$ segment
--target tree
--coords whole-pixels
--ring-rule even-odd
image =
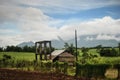
[[[120,56],[120,43],[118,43],[119,53]]]
[[[14,49],[15,52],[21,52],[22,50],[22,48],[17,46],[15,46]]]
[[[75,55],[75,46],[74,48],[73,44],[64,43],[66,44],[64,46],[67,51],[68,52],[72,54],[73,55]]]
[[[81,50],[83,54],[83,55],[81,56],[86,57],[90,54],[88,54],[89,49],[84,47],[82,47]]]
[[[102,48],[102,45],[99,45],[95,47],[97,52],[99,53]]]
[[[102,48],[100,51],[100,56],[112,57],[117,56],[118,56],[118,54],[116,50],[114,48],[110,49],[107,48],[107,49]]]
[[[0,46],[0,52],[3,52],[4,51],[2,46],[1,48]]]

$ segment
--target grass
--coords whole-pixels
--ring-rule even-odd
[[[26,60],[31,61],[35,60],[35,53],[25,52],[0,52],[0,60],[2,58],[4,54],[10,55],[10,56],[16,60]],[[120,63],[120,57],[99,57],[101,56],[93,58],[92,57],[91,61],[96,61],[98,63]],[[96,51],[96,49],[90,49],[89,52],[90,54],[94,54],[99,55]],[[84,53],[81,52],[81,50],[79,50],[79,56],[78,57],[80,61],[82,57],[80,56]],[[90,61],[90,60],[89,59],[89,61]]]
[[[4,54],[9,55],[16,60],[24,60],[31,61],[35,60],[35,53],[23,52],[0,52],[0,60],[2,58]],[[87,60],[91,62],[89,63],[96,61],[98,63],[103,64],[101,63],[106,63],[111,64],[120,63],[120,57],[102,57],[98,56],[100,57],[96,57],[89,60]],[[118,72],[114,69],[110,69],[108,70],[107,70],[106,74],[107,78],[116,78],[116,74],[118,74]],[[74,76],[75,74],[75,67],[69,67],[68,70],[68,74]],[[98,54],[95,49],[91,49],[90,48],[89,53],[94,54]],[[30,70],[34,70],[33,66],[29,66],[26,68],[25,66],[25,69]],[[79,50],[80,53],[79,58],[81,58],[81,56],[82,52]]]
[[[35,53],[23,52],[0,52],[0,60],[4,54],[9,55],[16,60],[27,60],[31,61],[35,60]]]

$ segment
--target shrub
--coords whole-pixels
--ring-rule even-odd
[[[96,77],[96,78],[99,77],[103,77],[104,79],[105,75],[106,69],[110,67],[112,65],[104,64],[78,64],[78,62],[76,67],[77,71],[77,75],[81,77],[89,78]]]
[[[101,56],[111,57],[118,56],[118,54],[116,50],[114,48],[110,49],[106,49],[102,48],[99,53],[100,53]]]

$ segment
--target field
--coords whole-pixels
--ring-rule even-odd
[[[27,60],[31,61],[35,60],[35,53],[22,52],[0,52],[0,57],[1,59],[4,54],[9,55],[16,60]]]
[[[0,52],[0,60],[2,58],[4,54],[9,55],[15,60],[21,60],[34,61],[35,59],[35,53],[23,52]],[[98,53],[97,53],[95,49],[93,49],[89,50],[90,55],[91,54],[95,54],[99,56],[95,58],[90,58],[88,61],[87,59],[88,63],[93,63],[95,60],[95,63],[110,63],[108,64],[115,63],[113,64],[118,63],[120,63],[120,57],[100,57]],[[79,61],[82,60],[81,54],[82,55],[83,54],[79,49],[79,53],[78,57]]]
[[[50,78],[51,77],[51,75],[54,75],[54,76],[51,78],[51,80],[58,80],[59,79],[59,80],[62,80],[62,79],[65,78],[65,80],[74,80],[74,77],[71,77],[75,75],[75,67],[65,67],[65,65],[62,63],[62,64],[61,63],[55,63],[55,66],[54,67],[50,67],[51,65],[54,65],[54,64],[51,64],[49,61],[48,63],[45,62],[45,63],[42,63],[42,66],[41,63],[39,64],[39,63],[36,64],[36,63],[33,62],[35,61],[35,53],[28,53],[28,52],[0,52],[0,60],[2,60],[3,59],[3,55],[10,55],[12,57],[12,60],[10,61],[8,60],[5,61],[5,65],[3,65],[0,69],[2,73],[0,73],[0,78],[2,79],[2,78],[6,78],[2,76],[1,75],[3,75],[9,78],[11,77],[12,74],[16,73],[18,74],[21,75],[22,73],[25,73],[25,77],[23,76],[23,78],[24,80],[28,80],[29,79],[29,80],[34,80],[32,78],[30,79],[30,77],[29,77],[30,75],[34,75],[34,77],[33,78],[35,78],[35,80],[39,80],[39,79],[42,80],[42,79],[40,79],[42,77],[37,75],[47,75],[48,76],[47,79],[44,78],[43,80],[48,80],[48,78]],[[102,66],[104,67],[104,65],[101,66],[101,67],[98,66],[98,64],[110,64],[110,66],[114,66],[114,64],[120,64],[120,57],[100,57],[100,55],[96,52],[96,49],[90,49],[89,52],[88,52],[89,54],[95,54],[98,55],[98,57],[88,57],[88,58],[84,58],[81,56],[83,54],[81,51],[81,50],[79,50],[79,55],[78,55],[78,58],[79,60],[78,60],[78,63],[80,63],[80,65],[78,66],[79,69],[79,66],[82,68],[82,66],[84,66],[88,68],[88,71],[90,67],[94,65],[99,67],[99,68],[96,68],[96,70],[100,71],[99,68],[102,68]],[[108,79],[109,80],[110,77],[110,80],[111,80],[113,79],[116,80],[117,77],[119,76],[117,74],[118,74],[118,70],[113,68],[108,68],[107,71],[104,74]],[[86,61],[87,64],[92,64],[92,65],[88,65],[88,66],[85,65],[81,65],[82,61]],[[15,80],[16,79],[16,76],[18,77],[22,77],[17,75],[15,76],[15,79],[11,79],[11,80]],[[87,69],[86,69],[83,67],[83,72],[84,70],[86,71]],[[72,75],[72,76],[65,76],[66,73],[67,75]],[[60,76],[63,76],[63,78],[60,77],[60,79],[59,78],[58,75]],[[78,79],[78,80],[86,80],[86,79]],[[4,73],[7,72],[7,71],[10,72],[11,74],[8,73]],[[85,75],[86,73],[85,73],[84,76],[88,76],[88,75]],[[78,73],[82,73],[80,72],[80,69]],[[58,75],[55,75],[56,73],[58,73]],[[7,69],[3,69],[3,68],[7,68]],[[11,70],[11,69],[15,69],[15,70]],[[23,71],[19,71],[19,70],[23,70]],[[4,80],[8,80],[8,79],[4,79]],[[26,79],[24,79],[26,77]],[[36,71],[37,71],[37,74]],[[6,65],[8,65],[6,66]],[[59,66],[61,66],[59,67]],[[101,70],[103,70],[101,69]],[[29,71],[31,71],[29,72]],[[38,71],[40,71],[38,72]],[[22,79],[20,78],[20,79]],[[2,65],[2,64],[1,64]],[[4,66],[5,66],[5,67]],[[16,67],[17,66],[17,67]],[[67,69],[66,68],[67,68]],[[10,70],[9,70],[10,69]],[[17,69],[17,70],[16,69]],[[42,72],[42,73],[41,73]],[[98,72],[97,72],[98,73]],[[51,74],[52,73],[52,74]],[[61,73],[62,73],[62,74]],[[35,75],[34,74],[35,74]],[[63,74],[64,74],[64,75]],[[81,74],[80,74],[81,75]],[[83,75],[83,74],[82,75]],[[65,77],[66,77],[66,78]],[[114,79],[115,78],[115,79]]]

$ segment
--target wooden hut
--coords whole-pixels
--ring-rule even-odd
[[[75,59],[75,57],[71,54],[69,53],[65,50],[56,50],[51,53],[51,58],[52,62],[58,61],[63,62],[74,63]]]

